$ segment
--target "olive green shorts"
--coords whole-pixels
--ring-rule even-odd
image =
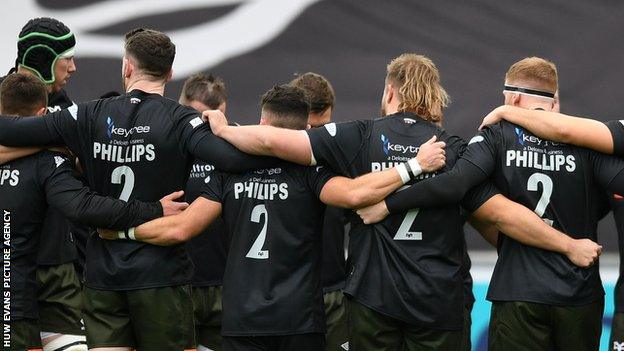
[[[598,350],[601,336],[604,299],[596,302],[580,306],[556,306],[527,302],[493,302],[488,336],[489,350],[496,351],[536,350],[573,351]]]
[[[36,349],[41,349],[41,342],[39,334],[39,327],[36,319],[20,319],[18,320],[14,320],[9,323],[6,326],[10,328],[10,347],[4,339],[3,342],[3,350],[18,351],[22,351]],[[3,331],[5,330],[5,325],[3,322]]]
[[[41,266],[37,267],[38,297],[39,321],[41,331],[64,334],[81,335],[85,335],[84,326],[82,322],[83,317],[82,312],[82,288],[73,263],[68,263],[64,264],[51,266]]]
[[[336,290],[324,294],[324,301],[327,331],[325,337],[326,342],[325,347],[325,351],[343,351],[348,350],[349,333],[347,313],[346,299],[342,290]]]
[[[461,350],[463,335],[463,330],[451,331],[429,329],[415,326],[375,311],[359,303],[353,299],[348,299],[349,324],[351,331],[351,338],[349,351],[391,351],[400,350],[404,351],[445,350]]]
[[[195,326],[195,333],[197,344],[201,345],[215,351],[222,351],[221,325],[222,315],[222,304],[221,300],[222,292],[222,286],[210,286],[208,287],[193,287],[192,292]]]
[[[195,346],[194,336],[193,309],[190,290],[190,286],[176,286],[124,291],[108,291],[85,288],[84,293],[84,317],[87,333],[87,342],[89,348],[106,347],[132,347],[140,351],[179,351]]]

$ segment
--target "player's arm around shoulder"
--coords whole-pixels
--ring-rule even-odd
[[[216,110],[203,111],[204,119],[208,119],[213,134],[224,139],[243,152],[255,155],[274,156],[295,163],[303,165],[310,165],[312,158],[310,141],[305,131],[296,130],[274,127],[266,125],[244,126],[233,126],[229,125],[225,116],[221,111]]]
[[[178,244],[189,240],[199,234],[221,214],[221,203],[206,199],[202,197],[198,197],[187,209],[178,214],[159,218],[142,224],[137,227],[129,229],[125,231],[114,231],[103,229],[97,229],[100,237],[111,240],[120,239],[125,239],[141,241],[155,245],[166,246]]]
[[[505,120],[518,125],[528,130],[539,137],[550,140],[575,145],[592,149],[603,153],[612,154],[614,151],[616,140],[613,128],[623,127],[617,125],[617,121],[606,124],[593,119],[577,117],[549,111],[523,109],[519,107],[503,105],[495,109],[486,116],[481,124],[480,128],[497,123],[501,120]]]
[[[339,207],[355,209],[375,204],[381,201],[407,183],[424,173],[432,172],[444,167],[446,161],[445,152],[445,142],[438,141],[434,135],[431,139],[421,145],[417,156],[404,163],[392,168],[377,172],[371,172],[353,179],[337,176],[330,179],[323,188],[319,198],[326,204]]]
[[[596,261],[601,253],[602,246],[588,239],[574,239],[547,224],[532,211],[525,207],[508,199],[501,194],[497,194],[489,199],[473,212],[473,216],[480,222],[492,224],[502,233],[526,245],[560,253],[567,256],[569,260],[579,267],[589,267]]]

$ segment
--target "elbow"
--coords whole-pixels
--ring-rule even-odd
[[[354,209],[363,207],[367,206],[371,204],[369,198],[365,192],[358,191],[354,191],[349,193],[345,198],[344,208]]]
[[[172,229],[169,233],[166,240],[165,245],[174,245],[183,243],[189,240],[190,236],[186,230],[181,226],[177,226],[177,227]]]

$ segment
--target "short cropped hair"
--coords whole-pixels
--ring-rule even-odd
[[[439,71],[433,62],[425,56],[412,53],[404,53],[390,62],[387,67],[386,81],[394,83],[399,87],[398,92],[401,101],[398,108],[402,112],[411,112],[418,115],[426,120],[433,122],[439,122],[442,117],[442,108],[447,107],[450,101],[450,97],[441,85]]]
[[[143,72],[156,78],[165,78],[171,71],[176,51],[175,45],[167,35],[161,32],[149,29],[137,28],[127,33],[125,37],[125,52],[137,61],[138,67]]]
[[[284,128],[293,129],[306,129],[310,107],[304,92],[301,88],[296,87],[286,84],[275,86],[262,95],[261,104],[262,110],[272,115],[271,125]]]
[[[310,113],[321,114],[331,108],[333,109],[334,105],[335,97],[333,88],[328,80],[321,75],[311,72],[299,75],[289,83],[292,85],[303,89],[310,104]]]
[[[206,75],[201,73],[190,76],[185,82],[183,86],[181,96],[186,103],[190,103],[192,101],[196,101],[200,102],[214,110],[218,109],[222,104],[226,102],[227,97],[225,84],[221,78],[210,75]]]
[[[24,74],[15,73],[7,75],[0,85],[0,111],[3,115],[24,116],[34,116],[42,107],[46,107],[48,102],[48,96],[45,84],[38,78],[34,76]]]
[[[505,76],[505,81],[510,82],[525,81],[530,84],[535,85],[528,88],[534,88],[547,90],[549,92],[555,93],[558,89],[558,75],[556,65],[551,61],[538,57],[528,57],[516,62],[510,67]]]

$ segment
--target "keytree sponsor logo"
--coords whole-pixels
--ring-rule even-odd
[[[107,117],[107,135],[111,140],[113,135],[118,135],[124,137],[128,137],[134,134],[144,134],[150,132],[150,126],[135,126],[129,129],[123,128],[119,128],[115,127],[114,121],[111,117]]]
[[[390,142],[389,138],[382,134],[381,133],[380,140],[381,138],[382,147],[383,151],[386,156],[389,156],[390,152],[404,154],[408,153],[412,154],[416,154],[420,148],[416,146],[408,145],[394,144]]]

